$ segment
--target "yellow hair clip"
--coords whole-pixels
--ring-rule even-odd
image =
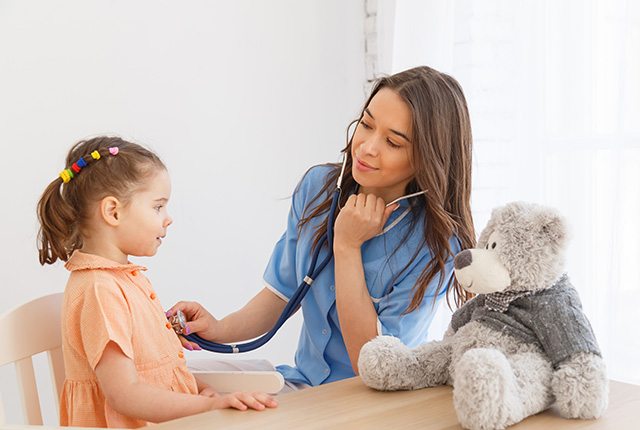
[[[95,160],[99,160],[100,158],[100,153],[96,150],[92,152],[91,155]]]
[[[73,173],[69,170],[71,169],[66,169],[59,174],[59,177],[62,178],[63,182],[64,183],[68,183],[73,177]]]

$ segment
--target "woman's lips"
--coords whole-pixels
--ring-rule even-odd
[[[356,158],[356,169],[361,172],[369,172],[378,169],[376,169],[369,165],[358,158]]]

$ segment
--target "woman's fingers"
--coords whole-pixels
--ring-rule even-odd
[[[182,336],[178,336],[180,341],[185,349],[192,351],[199,351],[203,349],[197,344],[193,342],[188,341],[187,339]]]
[[[168,319],[170,319],[176,314],[178,310],[182,311],[186,319],[186,323],[183,329],[184,334],[189,334],[198,333],[204,338],[212,340],[214,339],[214,332],[217,321],[203,306],[196,302],[181,301],[168,310],[166,314]],[[190,344],[193,346],[196,344]]]
[[[381,232],[395,205],[390,208],[385,208],[385,203],[383,199],[371,194],[368,195],[362,194],[357,195],[353,194],[348,198],[346,203],[338,215],[335,226],[335,240],[336,242],[349,247],[359,247],[365,242]]]
[[[191,319],[195,315],[201,310],[205,309],[198,302],[182,301],[177,303],[167,311],[167,317],[170,317],[176,314],[178,310],[182,311],[187,319]]]

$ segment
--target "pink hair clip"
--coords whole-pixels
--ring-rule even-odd
[[[110,147],[109,150],[110,154],[115,156],[116,155],[118,154],[119,150],[119,148],[117,147]]]

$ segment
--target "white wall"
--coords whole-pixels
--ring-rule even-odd
[[[363,1],[318,0],[224,1],[66,1],[60,2],[3,0],[0,4],[0,158],[4,190],[0,213],[0,312],[38,296],[63,290],[68,275],[63,266],[41,267],[37,259],[35,205],[45,186],[61,172],[68,148],[77,140],[100,134],[115,134],[153,147],[165,161],[172,175],[173,195],[168,209],[175,220],[156,258],[133,260],[149,267],[148,274],[165,308],[182,299],[202,301],[218,317],[237,309],[262,288],[262,274],[274,244],[284,230],[292,190],[309,165],[337,160],[348,125],[364,102]],[[265,357],[277,363],[292,362],[301,320],[296,316],[271,343],[249,357]],[[10,423],[17,412],[5,392],[4,399]],[[2,387],[12,384],[3,369],[0,378]]]

